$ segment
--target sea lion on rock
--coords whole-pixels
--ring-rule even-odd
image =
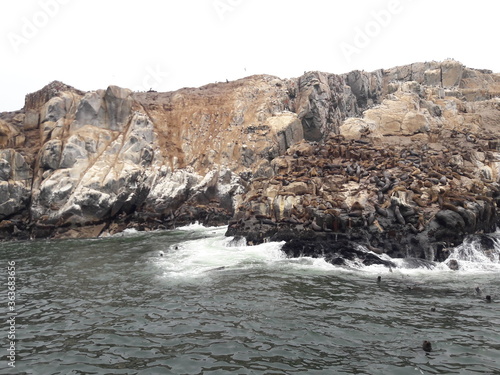
[[[364,209],[363,205],[358,201],[355,201],[352,205],[351,207],[351,211],[363,211]]]
[[[413,196],[412,198],[413,202],[415,202],[418,206],[423,208],[427,207],[426,203],[421,199],[417,196]]]
[[[401,213],[398,205],[395,205],[393,209],[395,216],[396,220],[399,224],[404,225],[406,222],[402,214]]]
[[[371,211],[367,218],[367,225],[371,226],[374,223],[375,219],[375,214],[372,210],[372,213]]]
[[[379,203],[382,204],[384,203],[385,199],[384,194],[380,191],[378,191],[377,194],[377,198]]]
[[[365,245],[367,249],[371,251],[376,254],[380,255],[384,253],[383,250],[380,249],[375,247],[368,244],[369,245]]]
[[[360,210],[356,210],[358,211],[352,211],[348,213],[348,216],[351,217],[362,217],[363,215],[362,216],[362,211]]]
[[[311,224],[311,228],[315,231],[322,231],[322,227],[319,226],[316,222],[316,220],[314,220]]]
[[[376,203],[375,208],[375,209],[377,213],[378,214],[383,217],[388,217],[388,214],[386,210],[382,208],[378,205]]]

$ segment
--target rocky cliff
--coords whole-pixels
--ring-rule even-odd
[[[466,234],[495,230],[499,167],[500,75],[484,70],[470,69],[455,61],[420,63],[372,72],[356,71],[340,75],[312,71],[292,80],[263,75],[166,93],[148,92],[140,93],[113,86],[86,93],[57,81],[26,97],[23,110],[0,114],[0,236],[4,238],[96,236],[132,227],[143,229],[168,228],[196,220],[212,225],[230,222],[228,234],[241,235],[254,242],[286,238],[289,253],[332,253],[332,243],[347,245],[351,241],[362,242],[377,252],[440,259],[444,248],[462,241]]]

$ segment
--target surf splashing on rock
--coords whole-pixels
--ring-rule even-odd
[[[192,233],[194,239],[186,241],[161,249],[162,255],[158,257],[157,265],[162,269],[164,279],[191,280],[198,278],[210,277],[215,272],[235,272],[257,268],[273,271],[286,272],[331,273],[355,272],[368,275],[376,274],[403,273],[407,275],[433,275],[455,272],[450,269],[449,263],[453,260],[458,263],[458,273],[492,272],[500,270],[499,256],[500,252],[500,236],[476,236],[468,238],[463,244],[451,250],[449,258],[444,262],[434,262],[422,259],[408,258],[395,259],[383,254],[378,256],[396,265],[392,268],[379,265],[365,266],[355,259],[347,262],[340,267],[329,263],[322,258],[315,258],[304,256],[296,258],[290,258],[281,250],[285,242],[270,242],[249,246],[243,237],[224,237],[227,227],[207,227],[196,223],[176,229],[179,231]]]
[[[281,249],[284,242],[273,242],[265,243],[255,246],[247,246],[246,241],[242,238],[225,237],[224,234],[228,227],[204,227],[200,225],[191,225],[177,229],[184,231],[202,232],[208,236],[183,242],[163,250],[164,254],[158,265],[164,269],[164,277],[177,279],[199,277],[215,271],[244,269],[254,267],[264,266],[275,261],[286,258]]]
[[[488,236],[484,235],[467,238],[464,243],[452,249],[449,256],[444,263],[450,266],[452,264],[456,265],[458,271],[500,271],[500,232],[497,232]]]

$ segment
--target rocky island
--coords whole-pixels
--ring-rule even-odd
[[[209,225],[229,224],[227,235],[245,237],[250,244],[286,240],[283,250],[291,256],[307,255],[320,256],[337,265],[355,256],[365,263],[386,263],[379,255],[420,258],[435,262],[446,259],[448,249],[463,242],[467,235],[492,232],[496,229],[500,186],[500,75],[487,70],[469,68],[454,60],[426,62],[369,72],[355,71],[341,75],[311,71],[298,78],[286,79],[264,75],[170,92],[135,92],[114,86],[86,93],[57,81],[26,97],[23,110],[0,113],[0,239],[61,238],[106,236],[130,228],[141,230],[166,229],[196,221]]]

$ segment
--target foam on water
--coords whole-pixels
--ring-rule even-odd
[[[459,271],[466,272],[496,272],[500,271],[500,240],[498,237],[499,233],[498,232],[488,238],[491,240],[491,246],[484,247],[479,239],[473,237],[467,240],[462,244],[454,248],[447,260],[443,263],[448,264],[453,260],[457,261],[459,266]]]
[[[243,239],[224,238],[225,228],[198,228],[191,231],[161,231],[129,237],[92,240],[29,241],[3,244],[0,255],[4,264],[15,258],[19,288],[16,323],[19,331],[19,359],[16,364],[16,373],[36,374],[103,373],[144,375],[154,373],[193,374],[252,373],[257,375],[306,373],[311,374],[401,374],[418,373],[497,374],[500,356],[499,273],[474,274],[470,271],[408,270],[395,267],[390,275],[383,275],[379,284],[370,267],[357,269],[337,267],[324,261],[307,257],[288,259],[283,256],[281,243],[267,243],[248,247]],[[424,353],[421,349],[423,339],[432,341],[433,353]],[[486,303],[485,295],[491,295],[492,303]],[[386,268],[380,267],[372,270],[388,272]]]
[[[227,230],[227,226],[213,227],[205,227],[197,221],[196,222],[188,225],[176,228],[174,231],[187,232],[191,232],[201,234],[205,236],[223,235]],[[129,237],[146,236],[151,233],[166,232],[165,230],[160,229],[149,231],[140,231],[134,228],[127,228],[122,231],[107,237]],[[174,232],[169,230],[168,232]]]
[[[142,235],[144,232],[139,231],[134,228],[127,228],[120,232],[116,233],[110,236],[111,237],[124,237]]]
[[[159,264],[164,270],[164,277],[182,278],[186,278],[199,276],[211,271],[219,271],[228,269],[249,268],[258,266],[262,266],[275,261],[286,258],[285,254],[281,250],[283,243],[270,242],[254,246],[247,246],[246,242],[242,239],[235,239],[231,237],[224,237],[225,227],[223,228],[208,228],[208,232],[213,235],[205,238],[188,241],[183,242],[177,245],[172,245],[166,249]]]
[[[227,226],[213,227],[208,227],[204,226],[197,221],[195,222],[184,226],[178,227],[174,230],[184,231],[205,232],[209,232],[218,231],[216,232],[224,231],[224,233],[227,229]]]
[[[412,259],[393,259],[386,255],[379,255],[382,259],[391,261],[396,267],[387,267],[380,265],[365,266],[358,260],[347,261],[345,266],[335,266],[320,258],[303,257],[297,258],[288,258],[281,249],[285,242],[270,242],[248,247],[244,238],[224,237],[227,227],[205,227],[196,223],[175,229],[181,231],[195,233],[204,237],[184,242],[162,249],[162,253],[158,260],[158,265],[162,268],[164,277],[171,278],[191,278],[206,275],[211,272],[217,272],[258,267],[278,270],[282,272],[331,273],[349,273],[354,272],[368,275],[381,274],[421,279],[448,276],[452,274],[469,274],[488,273],[500,271],[500,240],[493,237],[494,248],[484,250],[479,239],[472,237],[459,246],[451,250],[449,258],[444,262],[428,262],[424,260]],[[459,271],[452,271],[447,265],[453,259],[457,261],[459,265]]]

